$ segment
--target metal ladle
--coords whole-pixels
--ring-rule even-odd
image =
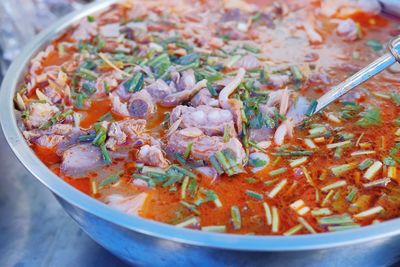
[[[317,104],[315,110],[309,115],[312,115],[320,111],[340,97],[377,74],[381,72],[392,65],[399,61],[400,64],[400,36],[391,40],[388,46],[389,52],[385,54],[370,64],[331,89],[322,96],[317,100]]]

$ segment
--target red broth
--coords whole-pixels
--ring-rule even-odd
[[[22,113],[25,137],[39,158],[60,177],[79,190],[124,212],[179,226],[210,231],[258,235],[303,234],[343,230],[379,222],[400,216],[400,179],[398,172],[400,141],[400,75],[398,67],[379,75],[349,94],[284,137],[282,144],[277,137],[277,127],[292,120],[283,106],[282,95],[277,103],[268,106],[266,96],[288,87],[289,106],[293,106],[299,98],[316,99],[332,86],[382,54],[392,32],[399,30],[399,25],[379,15],[365,13],[361,8],[348,4],[336,7],[330,15],[324,14],[325,7],[319,1],[275,4],[259,1],[250,1],[261,5],[257,9],[245,3],[237,6],[215,5],[208,1],[193,3],[183,1],[181,6],[157,3],[113,5],[108,12],[86,18],[53,43],[48,53],[34,59],[24,87],[16,100],[17,106]],[[193,95],[171,106],[151,94],[155,107],[143,118],[128,109],[133,101],[132,95],[145,90],[157,79],[163,79],[170,90],[179,90],[179,80],[174,80],[171,65],[182,79],[184,70],[193,69],[196,84],[205,78],[211,93],[221,93],[243,67],[246,74],[230,97],[241,102],[241,125],[236,124],[234,111],[228,116],[235,125],[233,136],[226,132],[200,135],[203,141],[213,139],[222,147],[232,138],[239,141],[238,149],[245,152],[243,161],[229,165],[227,171],[219,160],[223,173],[214,178],[201,173],[195,165],[217,169],[210,161],[210,155],[200,159],[195,158],[196,139],[182,152],[171,151],[171,136],[191,128],[180,125],[174,130],[169,116],[178,105],[191,106]],[[138,123],[129,134],[124,132],[126,140],[114,148],[109,141],[114,137],[110,124],[125,132],[123,123],[131,119]],[[79,170],[80,163],[67,161],[72,147],[83,144],[90,146],[98,152],[91,154],[79,150],[88,169]],[[145,78],[131,82],[135,88],[125,100],[118,92],[126,80],[138,73]],[[204,104],[218,109],[220,119],[227,110],[217,96],[211,96]],[[155,162],[139,158],[144,145],[152,146],[158,153]],[[253,100],[276,111],[267,116],[254,107]],[[259,128],[267,129],[259,141],[252,140],[248,133]],[[69,129],[66,133],[56,129],[57,125],[78,129],[78,137]],[[190,54],[200,62],[181,63]],[[112,100],[115,95],[119,95],[122,112]],[[95,138],[101,139],[100,128],[105,130],[104,140],[97,142]],[[116,35],[114,26],[104,30],[105,25],[119,25]],[[248,158],[256,153],[267,155],[260,158]],[[212,121],[205,127],[221,127]],[[138,126],[141,119],[145,120],[145,129]],[[240,168],[234,174],[228,173],[231,168]],[[168,163],[161,167],[160,157]],[[185,124],[196,123],[194,117]]]

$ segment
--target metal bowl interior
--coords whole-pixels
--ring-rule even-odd
[[[295,236],[255,236],[209,233],[184,229],[138,217],[129,216],[111,208],[104,204],[82,193],[63,181],[48,169],[36,156],[25,141],[17,125],[13,101],[14,94],[23,79],[26,70],[32,57],[52,40],[63,33],[71,25],[88,15],[103,10],[119,0],[110,0],[88,5],[85,9],[74,13],[64,18],[47,30],[38,35],[24,50],[9,68],[2,85],[0,95],[0,121],[8,143],[21,162],[32,174],[64,202],[78,210],[95,216],[111,225],[148,236],[179,243],[203,247],[247,251],[291,251],[316,250],[363,243],[380,239],[386,239],[400,234],[400,219],[395,219],[378,224],[342,232]]]

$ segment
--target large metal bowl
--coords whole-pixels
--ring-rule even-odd
[[[104,9],[117,0],[113,0],[89,5],[83,10],[69,15],[35,38],[12,64],[5,77],[0,91],[0,119],[5,136],[11,148],[25,167],[40,181],[51,190],[67,212],[89,236],[117,256],[134,265],[146,266],[272,266],[388,266],[400,259],[400,218],[370,226],[342,232],[295,236],[251,236],[200,232],[176,227],[121,213],[82,193],[63,181],[49,170],[36,156],[25,141],[17,125],[13,102],[14,93],[20,84],[31,58],[52,40],[64,32],[71,25],[90,14]],[[45,206],[42,212],[46,212]]]

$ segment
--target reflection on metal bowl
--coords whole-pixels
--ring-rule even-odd
[[[0,117],[3,130],[9,144],[19,159],[30,172],[56,195],[57,199],[68,213],[89,236],[116,255],[133,265],[141,266],[271,266],[387,266],[394,263],[400,255],[400,218],[379,224],[343,232],[296,236],[253,236],[207,233],[180,228],[121,213],[80,192],[57,177],[35,155],[25,141],[17,126],[13,104],[13,96],[22,78],[30,59],[45,45],[62,33],[72,24],[91,13],[99,11],[116,2],[112,0],[89,5],[86,9],[65,18],[33,40],[9,69],[2,85],[0,96]]]

